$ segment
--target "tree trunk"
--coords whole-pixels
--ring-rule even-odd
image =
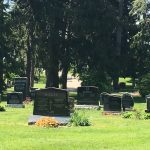
[[[47,76],[46,84],[46,88],[49,87],[57,87],[58,89],[59,85],[59,74],[58,76],[59,70],[59,65],[57,52],[56,45],[56,44],[53,40],[49,42],[49,62],[47,62],[47,66],[48,66],[46,70],[46,78]],[[50,43],[51,42],[53,43]]]
[[[124,0],[119,0],[119,20],[120,22],[117,29],[116,42],[116,56],[120,56],[121,52],[121,48],[122,36],[122,26],[121,21],[122,23],[123,10],[123,6]]]
[[[4,29],[3,31],[4,27],[3,29],[4,25],[4,21],[3,10],[3,0],[0,0],[0,42],[1,40],[0,45],[0,93],[4,92],[3,91],[4,85],[3,73],[4,69],[3,71],[4,67],[3,64],[4,52],[4,48],[3,44],[5,44],[1,41],[5,41],[2,39],[4,39],[3,35]]]
[[[0,93],[4,92],[3,91],[4,82],[3,75],[3,57],[0,57]],[[1,52],[0,54],[1,56]]]
[[[113,77],[113,88],[115,91],[119,90],[119,83],[118,85],[119,81],[119,77],[118,76],[114,76],[116,77]]]
[[[59,88],[59,77],[58,73],[59,69],[58,68],[58,64],[53,63],[52,65],[52,62],[49,68],[47,68],[46,73],[46,88],[50,87],[54,87]]]
[[[67,79],[68,69],[68,65],[64,66],[62,70],[61,81],[61,88],[63,89],[67,89]]]
[[[31,84],[31,74],[32,60],[32,54],[31,43],[29,35],[28,34],[27,43],[27,62],[26,75],[28,79],[28,90]]]
[[[34,87],[34,61],[32,59],[31,72],[31,85],[30,83],[31,87]]]

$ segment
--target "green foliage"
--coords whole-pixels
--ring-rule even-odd
[[[2,106],[0,106],[0,112],[6,111],[4,107]]]
[[[138,85],[139,93],[140,93],[142,97],[144,97],[149,94],[150,94],[150,73],[147,74],[141,77],[141,79],[139,81]]]
[[[143,118],[143,113],[140,111],[135,111],[134,115],[135,119],[142,120]]]
[[[131,112],[126,112],[122,114],[122,118],[128,118],[126,119],[131,118],[133,117],[133,113]]]
[[[129,118],[133,119],[142,120],[148,118],[149,116],[144,114],[144,113],[139,110],[137,110],[133,112],[125,112],[122,114],[122,118],[129,119]]]
[[[89,120],[85,115],[81,114],[77,113],[79,112],[74,112],[71,117],[70,124],[76,126],[90,126],[91,124],[89,121]]]
[[[103,91],[110,92],[112,91],[111,80],[112,79],[108,76],[109,75],[103,72],[95,71],[92,69],[93,70],[84,71],[86,72],[82,71],[79,76],[81,81],[82,81],[82,86],[95,86],[99,87],[100,92],[105,92]]]
[[[144,116],[145,121],[146,120],[150,119],[150,114],[149,113],[145,113]]]

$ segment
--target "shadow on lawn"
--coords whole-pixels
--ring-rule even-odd
[[[146,103],[146,100],[142,97],[137,96],[135,97],[134,98],[134,102],[137,103]]]

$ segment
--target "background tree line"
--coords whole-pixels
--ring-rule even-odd
[[[79,0],[16,0],[8,1],[0,0],[0,94],[5,87],[5,78],[11,78],[12,74],[23,76],[28,76],[31,88],[34,84],[35,68],[43,68],[46,72],[46,88],[51,86],[56,87],[67,88],[67,75],[70,69],[73,70],[73,74],[78,74],[81,80],[83,85],[92,85],[99,86],[101,90],[109,90],[112,80],[114,89],[118,89],[118,83],[119,77],[130,77],[134,80],[149,72],[150,68],[150,36],[149,27],[150,23],[149,18],[149,2],[145,0],[92,0],[83,1]],[[59,78],[59,72],[63,72]]]

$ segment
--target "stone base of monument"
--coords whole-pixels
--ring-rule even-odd
[[[23,104],[7,104],[6,107],[19,108],[25,108],[25,105]]]
[[[105,115],[120,115],[121,113],[121,111],[103,111],[102,114]]]
[[[49,116],[47,117],[52,117],[60,123],[60,125],[67,125],[69,123],[70,117],[71,116]],[[29,117],[28,124],[29,125],[34,125],[36,122],[38,120],[44,117],[45,117],[47,116],[36,115],[32,115]]]
[[[131,108],[125,108],[125,111],[135,111],[135,109]]]
[[[101,107],[97,105],[75,105],[74,108],[77,109],[94,109],[99,110]]]

